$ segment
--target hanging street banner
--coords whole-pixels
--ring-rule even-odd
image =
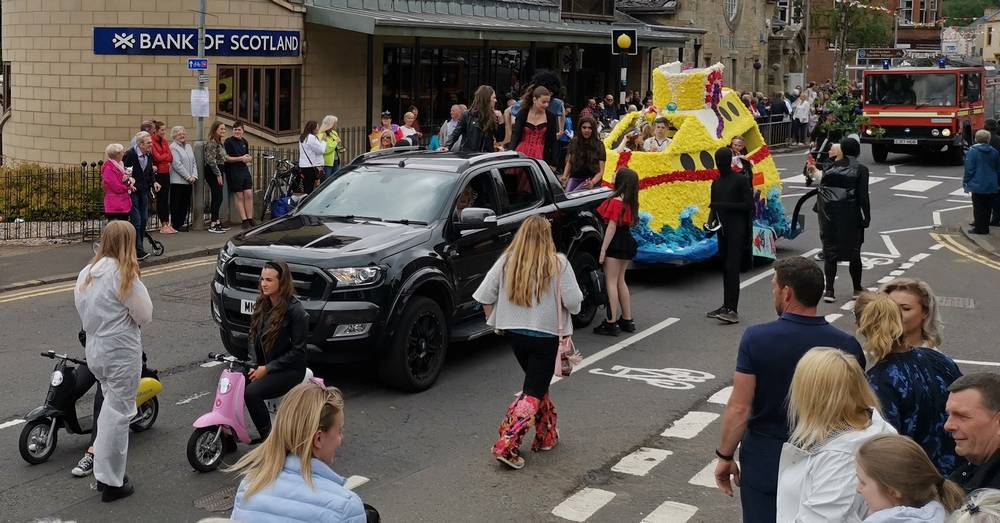
[[[196,56],[198,48],[198,30],[191,28],[145,28],[93,27],[94,54],[127,55],[157,55]],[[210,56],[245,56],[296,57],[300,55],[301,36],[299,31],[281,31],[222,29],[207,29],[205,36],[205,55]]]

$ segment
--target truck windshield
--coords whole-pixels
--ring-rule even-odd
[[[430,223],[439,217],[456,179],[455,174],[393,167],[360,167],[348,171],[323,188],[299,209],[299,213],[323,217],[362,217],[390,221],[405,221]]]
[[[955,74],[883,74],[881,75],[868,75],[866,79],[866,104],[875,105],[956,106],[957,86],[957,78]]]

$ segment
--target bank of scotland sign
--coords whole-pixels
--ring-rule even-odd
[[[197,29],[94,27],[94,54],[158,55],[196,56],[198,47],[198,33]],[[207,29],[205,37],[205,53],[209,56],[255,56],[294,57],[300,54],[301,40],[299,31],[268,31],[217,29]]]

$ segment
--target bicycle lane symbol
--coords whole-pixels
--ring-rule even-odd
[[[678,368],[664,368],[660,369],[642,368],[635,368],[616,365],[611,368],[611,372],[600,369],[591,369],[588,373],[618,378],[642,381],[652,386],[672,390],[685,390],[694,388],[696,384],[703,383],[716,377],[712,374],[701,371]]]

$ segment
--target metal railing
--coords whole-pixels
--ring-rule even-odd
[[[765,143],[772,147],[786,146],[790,144],[791,132],[791,120],[768,122],[759,122],[758,127]]]

